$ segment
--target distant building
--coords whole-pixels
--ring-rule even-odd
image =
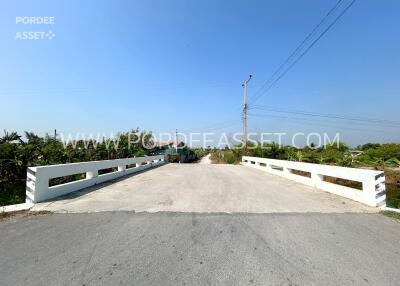
[[[193,161],[197,158],[195,154],[191,149],[186,146],[184,142],[179,142],[177,148],[175,143],[171,141],[166,141],[168,142],[155,142],[155,146],[152,152],[152,155],[168,155],[168,161],[171,162],[175,162],[188,163]]]

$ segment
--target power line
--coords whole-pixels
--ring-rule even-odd
[[[199,128],[193,128],[195,129],[181,131],[181,133],[200,132],[204,131],[206,132],[218,130],[240,124],[241,122],[237,119],[234,120],[226,121],[212,124],[210,125]]]
[[[249,116],[256,117],[267,118],[265,117],[271,118],[275,118],[296,121],[294,122],[288,122],[291,123],[303,124],[298,121],[310,121],[312,122],[307,124],[312,125],[325,127],[329,126],[334,128],[338,128],[347,130],[365,132],[373,132],[386,133],[387,135],[387,131],[383,130],[376,130],[366,129],[352,128],[334,125],[319,124],[320,121],[316,122],[316,121],[311,119],[294,117],[284,116],[271,115],[251,114],[250,112]],[[332,123],[334,122],[330,122],[328,123]]]
[[[365,122],[377,124],[385,125],[393,127],[400,127],[400,122],[382,119],[369,118],[361,117],[348,116],[335,114],[329,114],[312,112],[306,111],[289,109],[269,107],[263,106],[255,106],[249,109],[254,110],[259,110],[275,112],[282,113],[296,114],[300,115],[316,117],[321,117],[325,118],[338,119],[352,121]]]
[[[253,102],[257,101],[261,96],[265,94],[284,76],[289,72],[300,59],[304,57],[313,46],[329,31],[333,26],[351,7],[357,0],[352,0],[349,5],[345,7],[342,11],[321,33],[293,62],[274,80],[272,81],[272,77],[268,80],[264,86],[257,92]],[[273,75],[274,76],[281,70],[283,65],[290,61],[294,54],[295,54],[301,49],[305,42],[306,42],[314,35],[316,30],[320,27],[331,14],[335,12],[337,8],[341,5],[341,0],[339,0],[335,5],[321,21],[313,30],[303,41],[295,50],[284,63],[278,69]],[[268,81],[271,81],[273,82],[268,85]]]
[[[337,8],[341,5],[343,0],[340,0],[336,2],[336,3],[328,12],[325,16],[303,40],[290,55],[279,67],[272,75],[261,87],[255,94],[254,96],[257,96],[259,92],[261,92],[274,78],[282,69],[286,64],[290,62],[290,61],[295,55],[305,44],[315,33],[324,22],[328,19],[331,14],[335,12]]]
[[[369,127],[386,128],[393,129],[391,128],[399,129],[399,126],[388,125],[384,125],[377,123],[359,122],[355,121],[357,122],[351,122],[351,125],[353,125],[365,127]],[[314,122],[321,122],[328,123],[332,124],[336,126],[338,122],[336,119],[330,118],[326,119],[328,120],[320,119],[316,120],[311,118],[297,117],[289,117],[291,118],[300,120],[304,120]],[[256,115],[259,117],[263,117],[267,118],[274,117],[279,118],[283,118],[283,119],[287,118],[280,115],[279,116],[270,114],[256,114],[252,113],[252,115]],[[341,123],[347,124],[346,119],[342,119],[345,121]],[[336,120],[334,121],[331,120]]]
[[[324,24],[329,17],[335,13],[337,9],[341,6],[343,0],[338,0],[335,5],[331,8],[325,16],[314,28],[306,37],[296,48],[284,62],[279,67],[270,78],[267,82],[262,85],[262,86],[256,94],[263,90],[272,79],[282,70],[284,66],[292,60],[292,59],[303,47],[316,33],[319,28]],[[293,62],[289,69],[307,52],[332,26],[356,0],[353,0],[351,4],[340,14],[328,28],[324,30],[320,36],[314,41],[298,59]],[[278,79],[274,81],[270,87],[268,87],[267,91],[285,74],[289,71],[286,69],[282,75]],[[236,110],[242,109],[239,106]],[[256,100],[259,98],[257,97],[254,99]]]
[[[249,115],[253,117],[267,118],[271,118],[286,119],[304,121],[313,123],[311,125],[321,123],[328,125],[326,126],[338,127],[342,127],[342,126],[337,124],[337,122],[326,120],[319,120],[317,121],[313,119],[309,118],[297,117],[280,115],[264,114],[260,114],[250,113]],[[360,127],[371,126],[365,123],[354,123],[357,125],[362,126]],[[376,125],[371,125],[375,127],[381,127]],[[386,132],[388,131],[383,131]]]
[[[88,89],[78,88],[46,88],[44,89],[35,89],[15,90],[6,91],[4,90],[0,91],[0,95],[9,95],[28,94],[41,94],[62,93],[84,93],[89,91]]]
[[[289,67],[283,70],[283,67],[291,61],[294,57],[305,45],[316,33],[320,27],[324,24],[329,17],[335,13],[337,9],[341,6],[343,0],[338,0],[335,5],[331,8],[325,16],[311,32],[307,36],[285,61],[275,72],[271,77],[260,89],[256,94],[262,91],[266,87],[268,88],[262,93],[255,97],[255,101],[261,96],[267,92],[274,85],[297,63],[319,40],[344,14],[354,3],[357,0],[353,0],[334,20],[306,49],[297,59],[295,59]],[[273,80],[282,70],[284,71],[268,86],[267,86],[269,82]]]

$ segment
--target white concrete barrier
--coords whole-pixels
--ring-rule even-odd
[[[27,171],[26,192],[26,202],[31,202],[35,203],[47,200],[73,192],[85,188],[143,170],[155,166],[160,165],[165,163],[165,155],[131,158],[111,160],[95,161],[56,165],[29,167]],[[83,179],[53,186],[49,186],[49,179],[79,174],[83,173],[87,176]],[[117,168],[116,171],[100,175],[98,170],[108,169],[110,168]]]
[[[8,205],[0,207],[0,213],[6,213],[22,211],[28,210],[34,205],[31,203],[27,202],[25,203],[10,205]]]
[[[360,202],[373,207],[384,206],[386,202],[385,177],[384,172],[371,170],[324,165],[299,162],[254,157],[242,156],[242,164],[248,166],[274,174],[304,184],[338,195]],[[348,187],[328,182],[323,179],[326,176],[359,182],[362,184],[362,190]],[[304,176],[294,173],[298,171],[306,172],[308,176]]]

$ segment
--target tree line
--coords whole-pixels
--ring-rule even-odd
[[[148,155],[152,151],[144,146],[153,139],[151,132],[133,130],[130,132],[121,133],[117,134],[118,142],[113,139],[105,138],[98,142],[94,140],[77,140],[66,143],[62,141],[56,136],[47,135],[42,137],[32,132],[24,132],[24,138],[16,132],[4,132],[4,134],[0,139],[0,182],[11,182],[25,179],[27,167],[34,166],[70,163],[88,161],[114,159]],[[130,134],[137,134],[140,140],[130,141]]]
[[[347,167],[368,167],[378,169],[383,169],[386,167],[400,167],[400,144],[391,143],[387,144],[377,144],[369,143],[358,146],[354,149],[352,149],[344,143],[333,143],[317,148],[313,148],[313,146],[307,146],[303,148],[297,148],[290,146],[282,146],[274,143],[270,144],[258,144],[253,147],[250,142],[249,148],[244,152],[242,148],[238,147],[230,149],[220,150],[215,149],[212,153],[212,158],[216,161],[233,164],[240,162],[241,156],[245,153],[248,156],[286,160],[311,163],[337,165]]]

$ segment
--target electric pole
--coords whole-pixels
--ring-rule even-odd
[[[178,152],[178,129],[176,129],[175,140],[176,147],[175,147],[177,154]]]
[[[248,151],[247,150],[247,111],[248,107],[247,102],[247,92],[248,84],[252,77],[252,75],[249,75],[249,77],[247,80],[246,79],[242,85],[244,93],[244,98],[243,117],[243,138],[244,152]]]

